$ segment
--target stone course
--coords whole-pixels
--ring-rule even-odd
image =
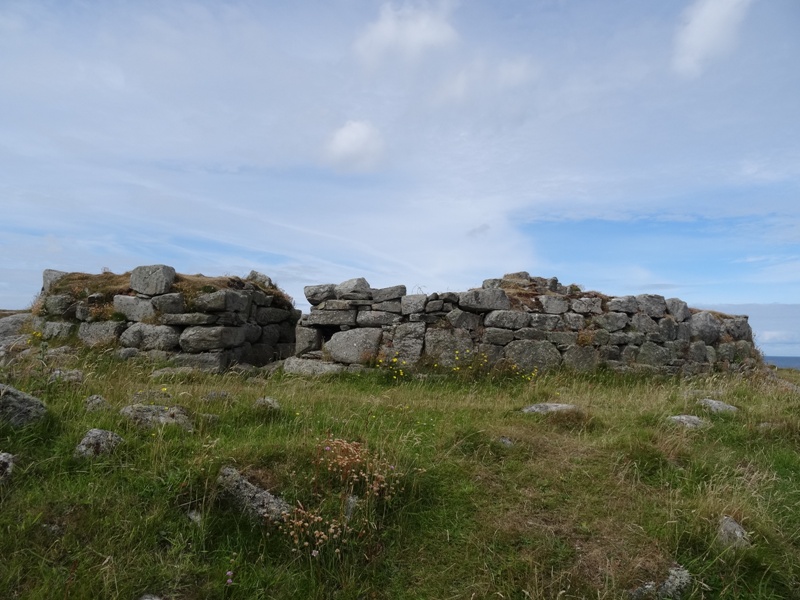
[[[221,278],[206,278],[216,284],[202,287],[201,292],[189,294],[181,284],[183,276],[176,273],[174,268],[164,265],[152,265],[134,268],[129,275],[129,287],[126,293],[117,293],[106,299],[102,293],[91,294],[59,291],[58,281],[71,274],[52,270],[44,271],[40,315],[32,323],[45,340],[65,339],[76,333],[80,342],[88,346],[119,344],[122,348],[119,357],[129,358],[144,352],[155,359],[172,359],[176,365],[221,372],[240,362],[260,366],[293,355],[295,326],[300,317],[288,298],[276,288],[269,277],[253,270],[246,279],[227,278],[227,288],[219,289]],[[98,320],[98,308],[107,303],[114,313],[113,320]],[[358,282],[348,294],[364,287],[364,282]],[[202,282],[202,276],[192,276]]]
[[[555,278],[543,279],[522,272],[484,281],[481,288],[459,293],[407,294],[405,285],[374,289],[362,278],[305,287],[304,292],[312,309],[297,323],[295,356],[316,360],[318,351],[330,365],[370,364],[377,358],[402,361],[410,366],[422,360],[443,367],[456,367],[456,355],[461,361],[479,355],[491,363],[533,372],[562,367],[586,372],[602,367],[618,371],[642,371],[664,374],[693,375],[718,371],[738,371],[756,368],[761,363],[746,316],[734,316],[691,309],[680,299],[651,294],[611,297],[595,292],[584,292],[577,285],[564,286]],[[319,368],[318,373],[328,373],[337,369]],[[302,372],[316,371],[305,363]],[[297,373],[300,362],[288,367]]]

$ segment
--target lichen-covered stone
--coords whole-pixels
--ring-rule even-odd
[[[95,428],[88,431],[79,443],[74,452],[74,457],[95,457],[104,454],[110,454],[118,445],[124,441],[123,438],[114,432]]]
[[[515,340],[505,347],[505,357],[512,365],[516,365],[519,370],[530,372],[537,369],[541,371],[556,368],[560,366],[562,361],[561,355],[555,346],[551,343],[547,341],[521,340]]]
[[[151,296],[162,294],[166,294],[171,288],[176,275],[175,269],[165,265],[154,265],[150,266],[141,266],[136,268],[131,272],[130,283],[131,288],[138,293]]]
[[[345,364],[367,364],[376,358],[380,344],[382,333],[379,328],[359,328],[335,333],[324,346],[324,350],[328,352],[332,360]]]
[[[37,398],[7,385],[0,384],[0,421],[3,421],[16,428],[23,427],[41,419],[46,415],[47,409],[44,403]]]

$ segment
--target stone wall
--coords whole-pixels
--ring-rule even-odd
[[[43,273],[44,286],[37,307],[34,325],[45,340],[75,337],[87,346],[118,344],[120,356],[129,358],[143,352],[154,358],[171,359],[176,365],[221,371],[238,362],[259,366],[294,354],[295,327],[301,313],[293,308],[290,299],[263,274],[253,272],[245,279],[234,277],[212,278],[178,275],[171,266],[154,265],[138,267],[130,273],[121,276],[110,274],[91,276],[48,270]]]
[[[485,281],[481,288],[458,293],[408,294],[404,285],[373,290],[364,278],[304,288],[312,310],[299,321],[296,334],[296,358],[288,362],[289,369],[329,372],[302,362],[312,360],[331,365],[366,365],[382,359],[412,366],[421,363],[451,370],[472,363],[502,365],[528,372],[563,367],[585,372],[603,366],[618,371],[642,370],[668,374],[691,374],[752,368],[761,362],[747,318],[691,309],[682,300],[654,295],[611,297],[595,292],[584,292],[577,286],[562,286],[557,279],[535,278],[524,272]]]

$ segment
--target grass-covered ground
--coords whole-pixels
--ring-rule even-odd
[[[416,598],[622,598],[646,581],[662,581],[671,566],[680,564],[695,576],[691,598],[800,598],[800,394],[769,377],[715,376],[690,380],[608,374],[521,374],[470,379],[468,369],[443,377],[416,378],[391,366],[373,373],[309,380],[280,375],[200,374],[152,380],[152,363],[117,361],[111,352],[81,351],[58,362],[37,352],[0,370],[0,381],[41,398],[50,409],[46,420],[18,431],[0,423],[0,449],[19,458],[10,481],[0,487],[0,598],[137,598],[145,592],[172,599],[241,598]],[[228,464],[296,507],[284,524],[254,523],[219,492],[216,474]],[[193,433],[174,427],[140,430],[117,413],[138,392],[151,392],[145,402],[186,407],[195,417]],[[114,430],[126,440],[112,455],[92,460],[73,458],[74,447],[91,427]],[[731,515],[749,531],[751,548],[727,550],[716,539],[721,516]],[[579,405],[579,412],[535,416],[520,413],[521,407],[542,401]],[[689,431],[664,420],[681,412],[707,416],[713,426]],[[706,415],[695,402],[708,396],[740,407],[734,415]],[[55,366],[84,370],[83,383],[47,382]],[[88,413],[83,402],[94,393],[105,397],[113,409]],[[281,404],[280,411],[254,407],[255,400],[269,395]]]

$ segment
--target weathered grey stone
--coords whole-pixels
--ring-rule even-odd
[[[174,282],[176,273],[174,268],[164,265],[153,265],[151,266],[141,266],[136,268],[131,272],[130,283],[130,287],[137,292],[143,294],[150,296],[165,294],[170,290]]]
[[[693,429],[705,427],[711,425],[708,421],[700,417],[683,414],[684,415],[669,416],[668,420],[689,429]]]
[[[398,300],[392,300],[375,303],[372,304],[371,308],[376,311],[391,312],[391,313],[400,314],[402,313],[402,307],[401,302],[398,298]]]
[[[365,301],[360,301],[337,299],[330,299],[322,302],[311,310],[317,311],[324,310],[328,311],[341,310],[349,310],[357,307],[357,303]]]
[[[77,303],[75,299],[71,295],[65,294],[49,295],[45,299],[45,310],[47,315],[51,316],[67,318],[72,318],[75,314]]]
[[[161,324],[175,326],[190,326],[211,325],[216,324],[219,319],[219,315],[204,313],[196,313],[172,314],[162,314],[160,318]]]
[[[701,341],[695,341],[690,344],[686,356],[687,360],[694,362],[708,362],[707,347],[705,343]]]
[[[607,305],[609,311],[616,312],[623,312],[629,314],[633,314],[639,311],[639,306],[635,296],[623,296],[619,297],[614,297],[609,299]]]
[[[138,322],[154,318],[156,313],[152,303],[150,299],[135,297],[137,296],[115,295],[113,301],[114,311],[123,314],[128,321],[133,321]]]
[[[185,309],[184,295],[180,293],[168,293],[152,298],[152,304],[156,311],[160,313],[175,314],[183,313]]]
[[[4,452],[0,452],[0,485],[1,485],[9,480],[11,476],[15,462],[15,458],[12,454]]]
[[[119,339],[121,345],[127,347],[133,347],[143,350],[163,350],[168,351],[176,349],[178,347],[181,336],[180,330],[176,327],[164,325],[153,325],[142,323],[134,323],[122,333]]]
[[[578,371],[585,372],[591,371],[597,368],[599,361],[599,355],[597,350],[593,347],[589,346],[572,345],[567,348],[563,355],[563,365],[568,368]]]
[[[472,359],[472,353],[474,345],[468,331],[461,329],[435,329],[431,328],[425,334],[425,353],[430,359],[436,361],[441,367],[457,367],[464,363],[466,367]]]
[[[261,326],[257,325],[258,324],[247,322],[243,326],[245,333],[245,340],[250,343],[256,343],[261,339],[263,331]]]
[[[530,315],[530,327],[544,331],[555,331],[563,329],[563,320],[558,315],[550,314],[543,314],[535,313]]]
[[[482,338],[483,343],[503,346],[514,340],[514,331],[508,329],[504,329],[496,327],[487,327],[484,331]]]
[[[260,307],[271,306],[274,301],[274,296],[266,293],[259,289],[251,291],[252,302],[251,307],[251,313],[253,307]]]
[[[697,404],[705,408],[713,413],[730,413],[737,412],[739,408],[724,402],[708,398],[697,400]]]
[[[140,354],[139,350],[136,348],[131,347],[131,348],[122,347],[117,350],[115,354],[118,359],[123,360],[129,360],[136,357]]]
[[[661,342],[673,341],[677,339],[678,329],[678,325],[672,316],[668,316],[661,318],[658,322],[659,332],[659,337]]]
[[[574,299],[571,302],[571,310],[576,313],[585,314],[602,314],[602,302],[601,298],[593,297],[583,297]]]
[[[679,323],[688,319],[691,315],[688,305],[683,301],[677,298],[670,298],[665,301],[666,303],[668,313]]]
[[[46,321],[42,327],[42,336],[43,340],[61,339],[69,338],[73,333],[75,329],[75,324],[70,322],[64,322]]]
[[[741,340],[749,342],[752,342],[752,330],[749,324],[747,316],[734,316],[723,320],[723,332],[735,340]]]
[[[21,335],[24,328],[30,323],[31,319],[30,313],[21,313],[8,316],[9,317],[0,318],[0,341],[4,338]]]
[[[747,548],[751,546],[748,533],[736,520],[729,516],[723,515],[720,520],[718,528],[717,539],[718,543],[727,548],[740,549]]]
[[[660,600],[681,600],[684,596],[690,592],[692,585],[692,576],[685,568],[678,566],[670,569],[666,579],[658,588],[656,597]]]
[[[667,311],[667,305],[664,297],[659,295],[651,294],[642,294],[636,296],[636,299],[639,311],[653,318],[658,319],[664,316]]]
[[[399,299],[407,294],[407,290],[405,285],[399,285],[390,287],[377,289],[372,289],[372,298],[373,302],[377,303]]]
[[[458,308],[454,308],[446,316],[447,321],[455,328],[463,329],[473,331],[477,329],[481,324],[481,317],[477,314],[464,311]]]
[[[224,492],[230,496],[242,511],[258,523],[269,521],[276,523],[283,522],[284,516],[291,511],[291,506],[279,497],[251,483],[235,469],[231,467],[223,467],[218,475],[217,482]]]
[[[511,364],[516,365],[521,371],[546,370],[560,367],[562,359],[561,355],[554,345],[547,341],[521,340],[516,340],[509,343],[505,348],[505,357]]]
[[[598,348],[598,357],[601,362],[614,361],[619,361],[621,358],[621,351],[619,346],[613,345],[603,345]]]
[[[641,345],[637,358],[637,362],[647,365],[654,366],[663,366],[668,364],[673,357],[667,349],[653,342],[648,341]]]
[[[326,300],[336,298],[335,284],[322,284],[320,285],[304,286],[304,293],[307,300],[312,306],[315,306]]]
[[[340,373],[345,370],[345,366],[341,364],[326,362],[295,357],[289,357],[283,363],[284,372],[290,374],[306,376],[320,376]]]
[[[54,285],[61,279],[69,273],[57,270],[49,269],[45,269],[43,272],[43,285],[42,290],[44,294],[48,294]]]
[[[421,355],[424,343],[426,327],[424,323],[402,323],[394,328],[391,346],[385,350],[386,357],[391,359],[395,357],[410,364],[417,362]]]
[[[323,350],[327,352],[333,361],[346,364],[366,364],[376,358],[382,335],[382,331],[378,328],[360,328],[334,333],[330,340],[324,344]]]
[[[247,321],[247,317],[244,313],[224,311],[215,315],[217,319],[215,324],[221,326],[237,327],[244,325]]]
[[[187,413],[182,407],[178,406],[169,407],[156,405],[134,404],[125,407],[120,410],[121,415],[131,420],[137,425],[141,427],[151,428],[160,425],[177,425],[188,431],[192,431],[192,423]]]
[[[335,297],[339,299],[352,300],[367,300],[372,298],[372,289],[366,279],[362,277],[350,279],[341,283],[335,287]]]
[[[252,282],[265,289],[273,288],[273,283],[270,277],[262,273],[252,269],[244,280]]]
[[[76,369],[69,370],[61,369],[54,369],[51,373],[48,379],[49,383],[57,382],[72,383],[82,383],[84,379],[84,375],[83,371]]]
[[[261,343],[276,345],[281,339],[281,324],[270,324],[262,327],[262,335],[260,339]],[[317,332],[321,339],[322,334],[317,330],[313,330]],[[320,343],[320,348],[315,349],[321,349],[321,341]]]
[[[621,361],[629,365],[635,362],[638,356],[639,350],[639,345],[629,344],[623,347],[622,346],[621,357]]]
[[[408,315],[418,313],[423,313],[427,302],[427,295],[423,294],[404,295],[401,299],[401,311],[403,315]]]
[[[722,330],[722,322],[717,316],[708,311],[702,311],[692,315],[688,320],[691,330],[692,339],[700,340],[709,345],[718,341]]]
[[[385,325],[390,325],[399,322],[401,318],[400,316],[394,313],[381,311],[367,310],[363,310],[358,312],[356,321],[358,326],[363,327],[379,327]]]
[[[577,411],[580,409],[575,405],[564,403],[540,403],[531,405],[521,409],[521,412],[528,414],[547,414],[557,412],[568,412]]]
[[[444,302],[438,298],[432,300],[429,298],[425,306],[425,312],[430,313],[441,312],[444,306]]]
[[[498,310],[487,313],[483,320],[486,327],[492,327],[510,329],[518,329],[528,327],[530,323],[530,315],[521,311],[505,310]]]
[[[558,346],[562,349],[565,349],[569,346],[576,344],[578,339],[578,333],[570,331],[571,332],[547,332],[546,338],[548,341]]]
[[[606,331],[613,332],[619,331],[625,328],[630,321],[630,319],[626,313],[622,312],[609,312],[604,314],[593,317],[593,322]]]
[[[547,340],[547,332],[537,328],[531,327],[519,329],[514,331],[514,335],[515,339],[522,340]]]
[[[651,317],[643,313],[636,313],[631,319],[630,325],[635,331],[647,334],[652,333],[658,333],[659,331],[658,323]]]
[[[331,325],[344,326],[356,326],[357,310],[316,310],[312,308],[311,312],[303,318],[304,325],[309,326],[327,326]]]
[[[241,345],[245,342],[246,334],[244,328],[240,327],[226,327],[222,326],[202,327],[199,326],[186,328],[180,335],[179,343],[182,350],[190,353],[194,353],[218,349],[230,348]]]
[[[507,310],[511,308],[510,301],[504,290],[500,289],[478,289],[460,293],[458,307],[465,311],[483,313],[498,310]]]
[[[94,412],[103,411],[109,409],[110,405],[104,397],[100,395],[95,394],[90,396],[84,401],[84,405],[87,412]]]
[[[455,292],[443,292],[439,294],[439,299],[446,303],[457,304],[459,299],[459,294]]]
[[[262,397],[257,399],[254,403],[254,408],[258,410],[263,409],[269,411],[280,411],[281,407],[278,401],[271,397]]]
[[[539,297],[544,313],[551,314],[564,314],[569,308],[569,299],[563,296],[557,295],[543,295]]]
[[[581,314],[572,312],[568,312],[561,315],[561,318],[566,328],[575,331],[580,331],[586,327],[586,318]]]
[[[266,325],[274,323],[279,323],[287,320],[291,317],[291,313],[287,310],[273,307],[259,307],[256,312],[256,322],[260,325]]]
[[[496,345],[482,343],[476,345],[473,353],[479,363],[485,363],[481,366],[488,366],[496,364],[503,359],[504,347]]]
[[[172,358],[172,362],[177,366],[181,367],[185,366],[202,371],[214,373],[222,373],[228,369],[233,361],[232,355],[230,351],[217,351],[213,352],[202,352],[194,354],[179,353]]]
[[[81,342],[87,346],[91,347],[103,345],[107,345],[115,343],[126,329],[125,323],[112,321],[100,321],[102,322],[84,323],[80,324],[78,330],[78,336]]]
[[[0,384],[0,420],[6,422],[11,426],[16,428],[25,426],[34,422],[44,417],[47,411],[45,404],[37,398],[7,385]]]
[[[110,454],[118,445],[124,441],[122,437],[111,431],[93,428],[88,431],[76,447],[73,455],[78,458],[83,457],[91,458],[104,454]]]

